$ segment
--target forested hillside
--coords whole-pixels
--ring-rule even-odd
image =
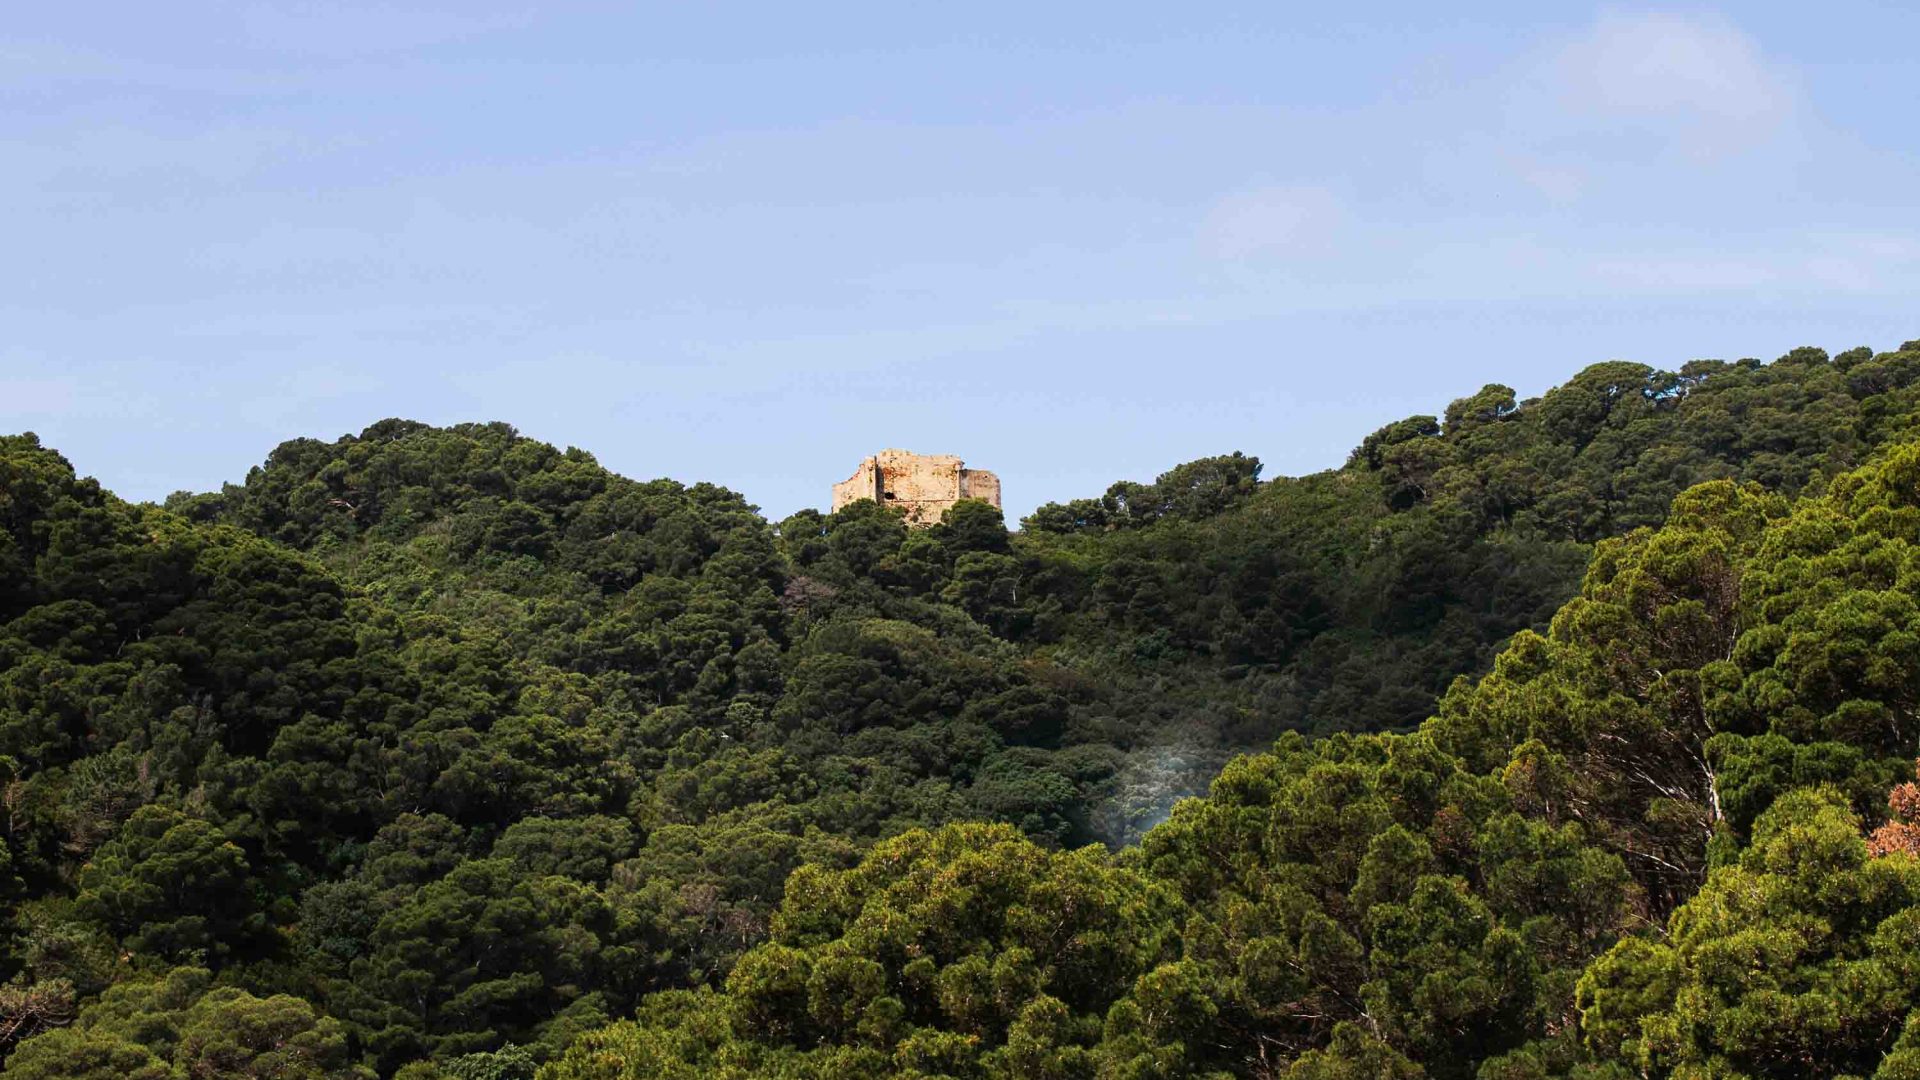
[[[991,506],[967,502],[924,531],[871,503],[769,523],[737,495],[709,485],[634,481],[495,424],[442,428],[391,420],[335,442],[286,442],[240,484],[151,506],[123,504],[28,435],[0,439],[0,756],[6,817],[0,1052],[21,1077],[390,1077],[431,1080],[789,1077],[1920,1077],[1920,881],[1913,762],[1920,745],[1920,341],[1890,353],[1796,351],[1773,363],[1598,364],[1534,401],[1497,386],[1369,435],[1340,470],[1261,482],[1257,460],[1228,454],[1035,513],[1012,533]]]

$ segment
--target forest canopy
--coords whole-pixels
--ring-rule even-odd
[[[30,435],[0,437],[0,942],[0,1050],[10,1077],[605,1079],[620,1077],[1869,1077],[1920,1077],[1920,800],[1913,769],[1920,746],[1920,341],[1890,352],[1797,350],[1771,363],[1597,364],[1535,400],[1496,385],[1368,435],[1339,470],[1263,481],[1258,459],[1230,452],[1036,512],[1012,532],[988,504],[964,502],[926,530],[871,502],[769,522],[738,495],[707,484],[631,480],[497,424],[379,423],[352,437],[285,442],[241,482],[147,506],[119,501]]]

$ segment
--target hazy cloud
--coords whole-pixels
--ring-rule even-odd
[[[1590,263],[1589,271],[1607,287],[1643,290],[1698,292],[1707,291],[1748,290],[1781,283],[1781,269],[1772,258],[1762,255],[1740,257],[1693,253],[1645,252],[1627,256],[1597,258]]]
[[[72,378],[0,377],[0,417],[31,422],[36,416],[60,413],[72,409],[75,399],[76,382]]]
[[[372,5],[360,8],[334,3],[282,3],[249,5],[241,16],[245,37],[256,46],[298,54],[356,56],[410,50],[456,42],[490,34],[521,30],[536,22],[537,7],[506,5],[494,10],[477,10],[481,5],[416,6],[397,4]]]
[[[1219,199],[1209,210],[1202,225],[1202,240],[1208,251],[1223,259],[1236,260],[1262,256],[1321,251],[1344,216],[1339,200],[1326,189],[1312,186],[1269,186],[1237,192]]]
[[[1821,237],[1818,246],[1804,262],[1806,274],[1817,286],[1859,293],[1884,292],[1909,293],[1920,284],[1920,239],[1905,235],[1876,233],[1855,233]]]
[[[82,379],[61,370],[62,364],[16,350],[0,353],[0,430],[35,430],[60,421],[83,420],[89,422],[112,421],[140,416],[150,411],[150,403],[125,388],[121,380],[111,377]]]
[[[1561,164],[1530,155],[1509,154],[1504,157],[1510,170],[1522,181],[1555,203],[1570,203],[1576,201],[1585,191],[1589,179],[1583,171],[1566,164]]]
[[[1741,249],[1700,247],[1689,250],[1646,250],[1597,257],[1588,266],[1588,271],[1606,287],[1702,293],[1727,292],[1736,294],[1783,290],[1823,295],[1839,293],[1905,295],[1920,287],[1920,240],[1903,234],[1863,232],[1809,232],[1755,238]]]
[[[1548,60],[1546,75],[1560,108],[1574,121],[1659,137],[1692,155],[1709,156],[1749,146],[1774,134],[1791,118],[1799,96],[1785,66],[1766,55],[1753,39],[1722,17],[1656,12],[1602,14],[1582,35],[1558,49]]]

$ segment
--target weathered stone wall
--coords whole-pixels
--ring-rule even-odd
[[[878,483],[878,467],[873,458],[865,459],[848,480],[832,485],[832,509],[836,511],[846,505],[863,498],[879,500],[881,495]]]
[[[886,449],[862,462],[850,478],[832,487],[834,511],[860,499],[875,499],[886,505],[906,509],[909,524],[920,526],[936,524],[953,504],[963,498],[978,498],[1000,507],[1000,484],[993,472],[965,469],[963,460],[950,455],[921,455],[898,449]]]
[[[1001,494],[999,477],[991,471],[974,469],[962,469],[960,476],[962,498],[980,499],[989,503],[997,508],[1001,506]]]

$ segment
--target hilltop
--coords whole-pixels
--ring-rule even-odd
[[[1911,1003],[1895,988],[1915,872],[1863,839],[1916,753],[1911,579],[1920,341],[1890,352],[1796,350],[1775,361],[1594,365],[1536,400],[1495,385],[1364,437],[1340,470],[1263,481],[1257,459],[1230,452],[1036,512],[1011,531],[992,504],[964,499],[924,530],[871,500],[769,523],[739,495],[707,484],[632,480],[497,423],[443,427],[389,419],[350,437],[285,442],[242,481],[154,506],[122,503],[29,435],[0,438],[0,740],[9,822],[0,882],[10,901],[0,1028],[17,1075],[517,1077],[632,1076],[1469,1076],[1530,1077],[1715,1060],[1745,1076],[1795,1050],[1683,1015],[1705,984],[1735,1025],[1876,987],[1871,1021],[1818,1028],[1840,1062],[1864,1076],[1894,1044]],[[1747,921],[1827,919],[1828,938],[1772,942],[1780,999],[1720,986],[1707,955]],[[1793,890],[1816,871],[1876,900]],[[1762,913],[1725,917],[1756,889],[1780,894]]]

